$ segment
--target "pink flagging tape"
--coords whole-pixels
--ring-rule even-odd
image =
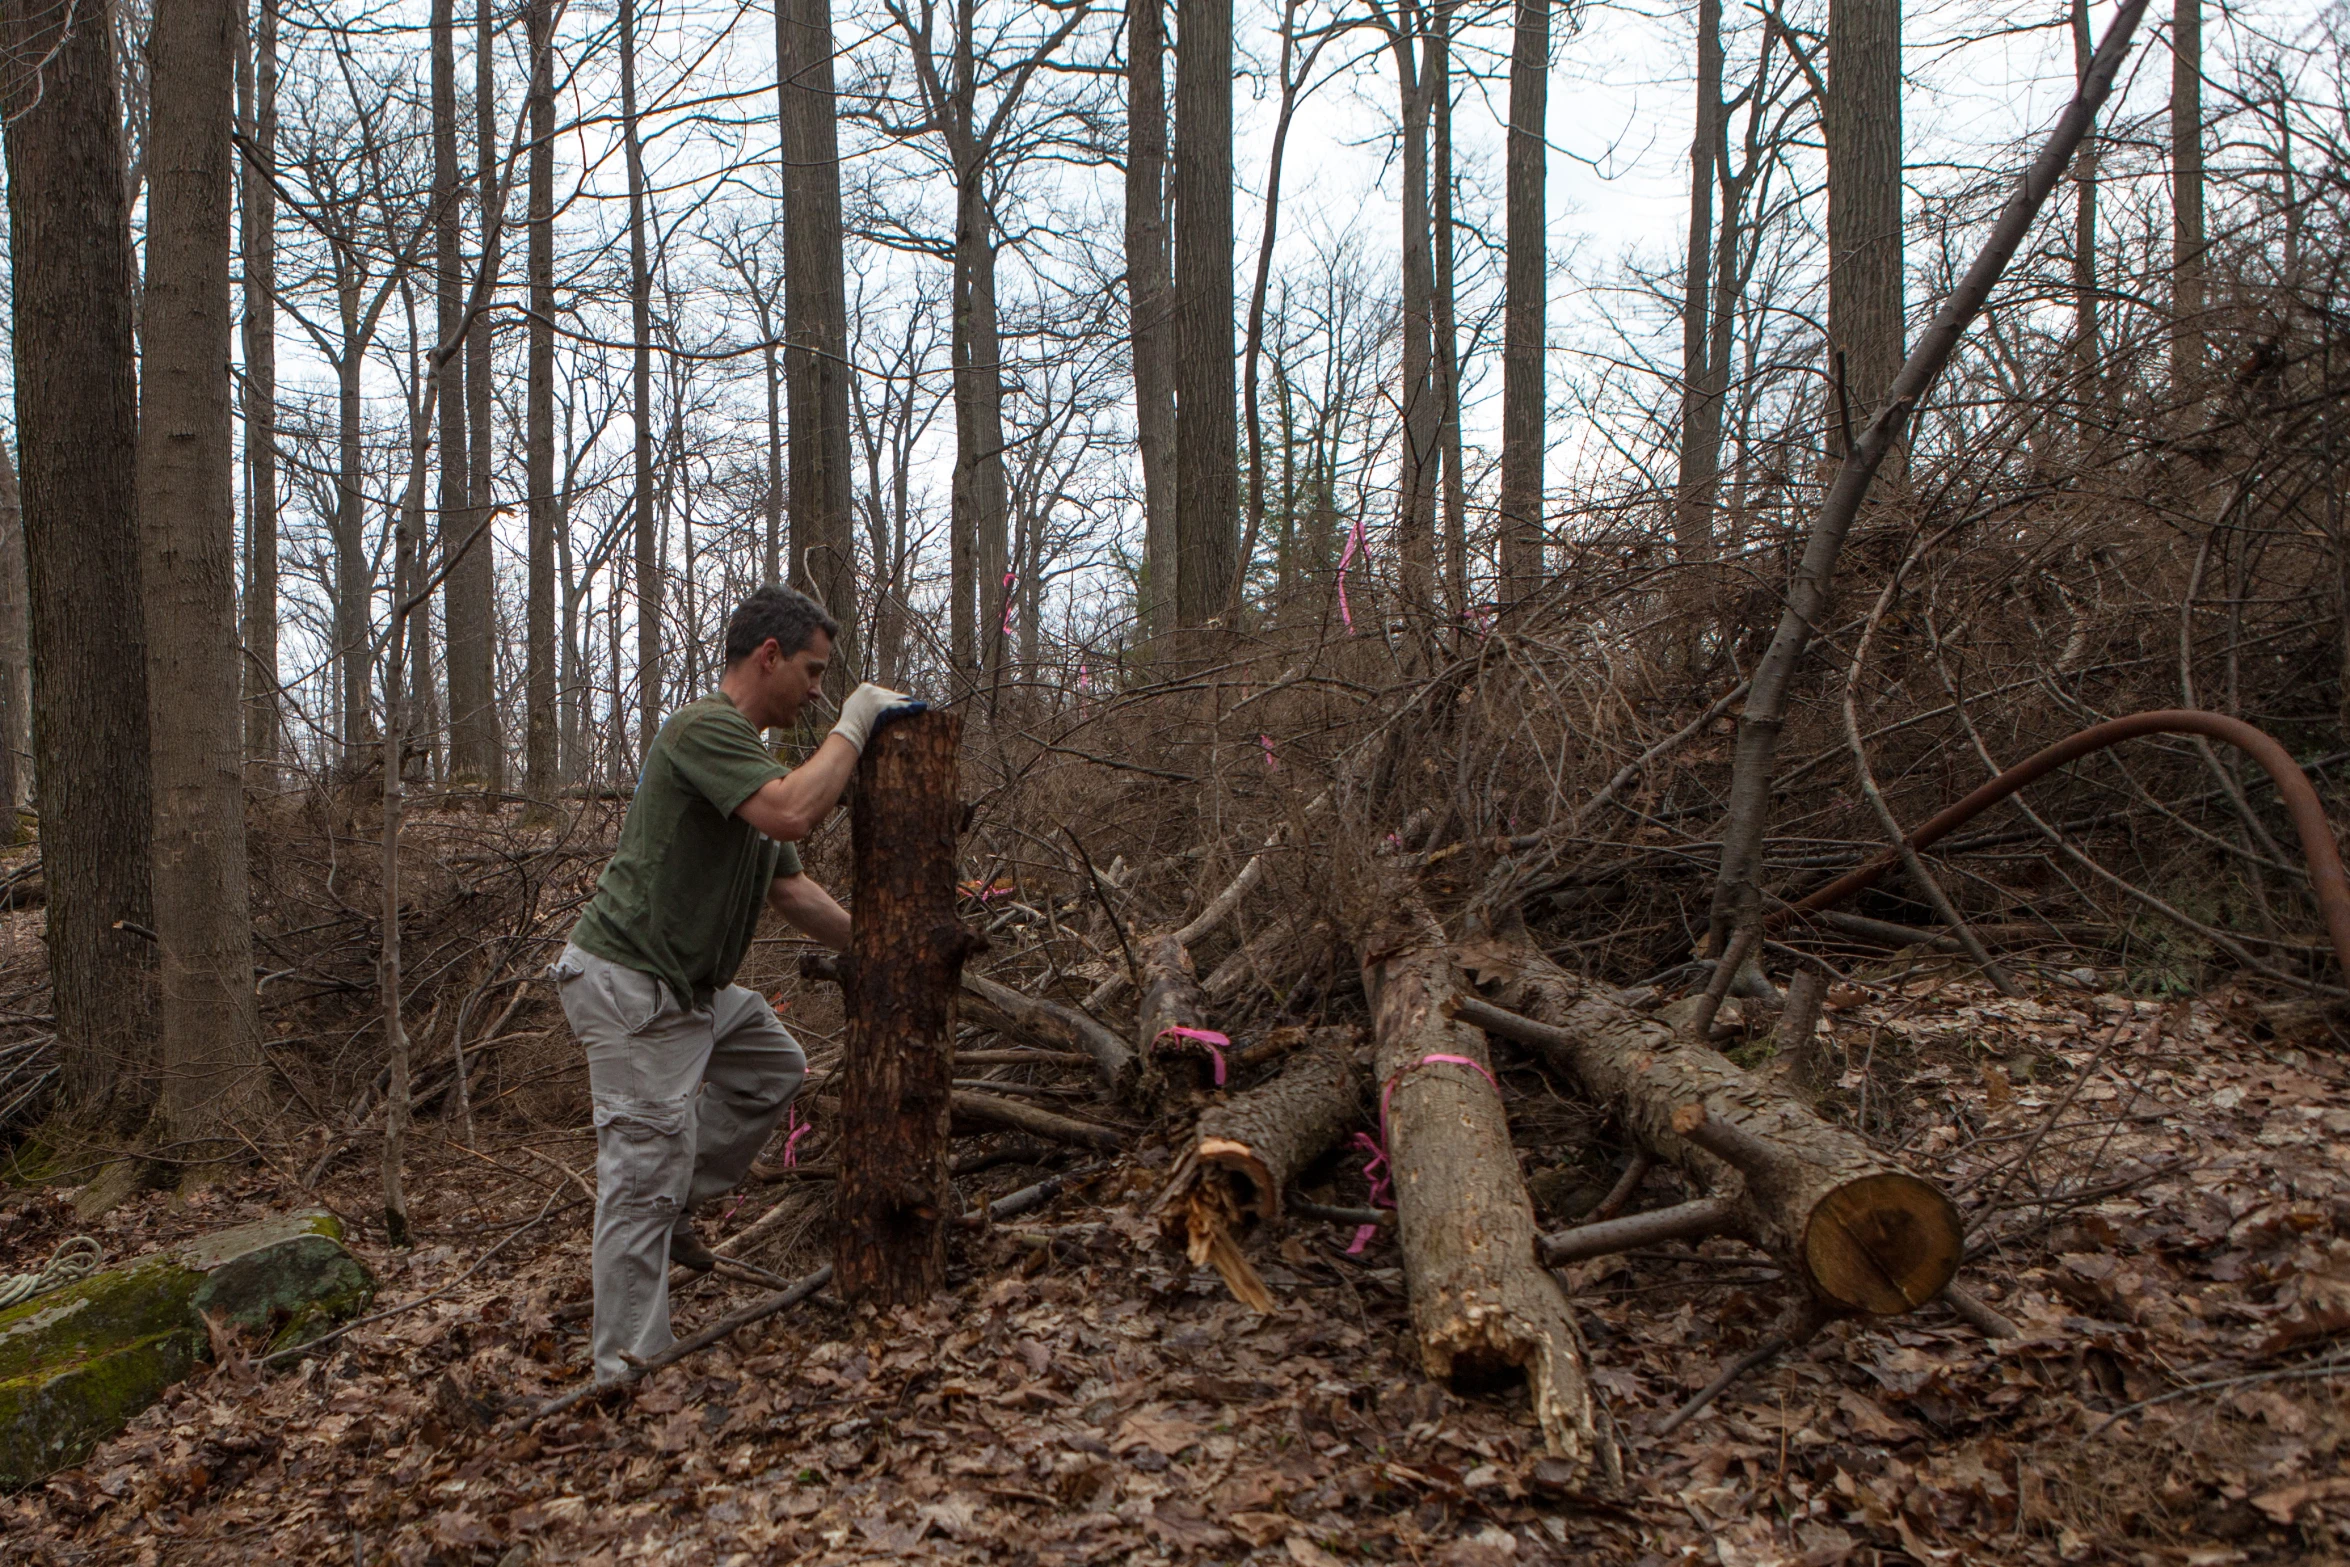
[[[1268,771],[1279,771],[1279,765],[1275,755],[1275,747],[1269,735],[1260,733],[1259,739]]]
[[[1177,1025],[1171,1025],[1161,1031],[1154,1042],[1171,1038],[1200,1045],[1213,1059],[1213,1081],[1218,1088],[1224,1086],[1226,1079],[1226,1062],[1222,1050],[1230,1047],[1229,1037],[1220,1032]]]
[[[1018,580],[1015,572],[1007,568],[1003,580],[1004,609],[999,633],[1001,637],[1008,638],[1011,632],[1014,607],[1014,591]]]
[[[1368,1186],[1371,1206],[1394,1208],[1391,1176],[1380,1172],[1392,1169],[1387,1149],[1389,1112],[1393,1090],[1404,1075],[1434,1063],[1468,1066],[1483,1075],[1499,1096],[1499,1084],[1491,1070],[1471,1057],[1446,1053],[1431,1053],[1408,1065],[1389,1078],[1381,1092],[1378,1137],[1365,1133],[1355,1134],[1354,1144],[1372,1156],[1362,1169]],[[1347,1254],[1359,1256],[1377,1229],[1376,1224],[1359,1227]]]
[[[789,1111],[788,1129],[780,1167],[787,1169],[797,1167],[797,1143],[812,1130],[812,1122],[802,1122],[795,1104]]]
[[[1362,520],[1358,515],[1352,527],[1337,570],[1337,595],[1345,630],[1350,637],[1353,633],[1351,614],[1346,588],[1346,580],[1349,567],[1359,553],[1366,553]]]

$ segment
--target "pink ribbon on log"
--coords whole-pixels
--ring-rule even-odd
[[[1226,1083],[1226,1062],[1221,1050],[1231,1047],[1228,1036],[1220,1032],[1177,1025],[1171,1025],[1161,1031],[1154,1042],[1170,1038],[1199,1044],[1213,1059],[1213,1081],[1219,1089]]]
[[[1372,1153],[1362,1170],[1370,1189],[1368,1199],[1373,1207],[1394,1207],[1391,1179],[1378,1173],[1383,1166],[1392,1170],[1388,1152],[1388,1125],[1392,1094],[1399,1080],[1412,1071],[1434,1064],[1466,1065],[1482,1074],[1500,1096],[1499,1082],[1490,1069],[1472,1058],[1451,1053],[1430,1053],[1398,1070],[1381,1088],[1378,1138],[1362,1133],[1355,1134],[1355,1145]],[[1359,1227],[1347,1254],[1359,1256],[1379,1226],[1368,1224]]]

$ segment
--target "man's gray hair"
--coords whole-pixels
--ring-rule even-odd
[[[807,647],[814,633],[820,630],[836,642],[840,634],[837,620],[806,593],[771,583],[754,591],[730,616],[724,640],[724,658],[729,667],[758,650],[769,638],[776,641],[781,653],[787,658]]]

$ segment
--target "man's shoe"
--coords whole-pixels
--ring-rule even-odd
[[[709,1272],[715,1267],[718,1257],[710,1247],[702,1241],[690,1223],[681,1224],[672,1231],[669,1246],[669,1258],[672,1263],[696,1272]]]

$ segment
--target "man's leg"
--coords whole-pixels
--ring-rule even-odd
[[[597,1198],[592,1260],[595,1307],[593,1346],[596,1380],[609,1381],[629,1374],[623,1354],[647,1359],[671,1346],[667,1281],[669,1235],[685,1209],[693,1171],[698,1087],[712,1048],[711,1013],[682,1010],[655,979],[569,948],[556,968],[578,970],[559,984],[566,1015],[586,1049],[597,1136]]]
[[[803,1082],[807,1063],[802,1049],[780,1023],[766,1000],[751,988],[736,985],[718,992],[712,1003],[713,1048],[704,1074],[705,1089],[697,1108],[696,1144],[689,1202],[695,1207],[735,1187],[744,1178]]]

